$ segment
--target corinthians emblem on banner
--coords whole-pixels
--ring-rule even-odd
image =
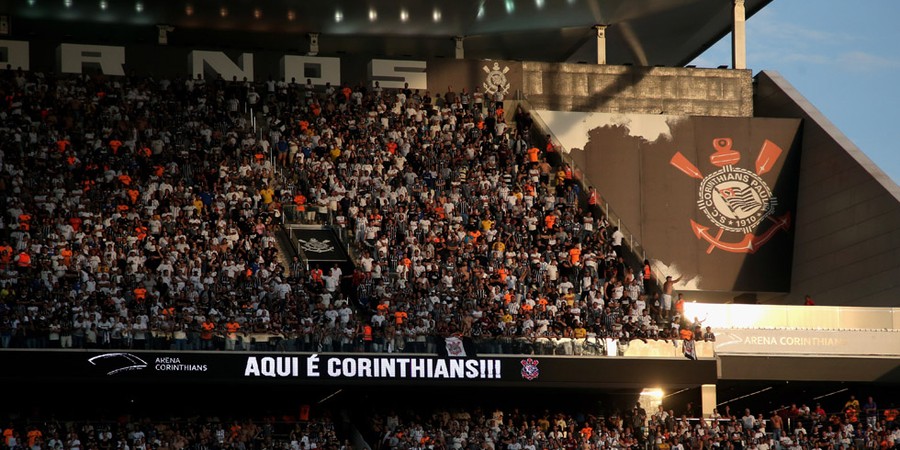
[[[701,180],[697,203],[699,209],[718,230],[713,236],[709,227],[691,220],[691,227],[698,239],[705,240],[710,244],[706,251],[709,255],[715,248],[734,253],[754,253],[780,230],[787,230],[790,226],[790,212],[776,217],[774,213],[778,202],[762,175],[769,172],[782,153],[782,149],[769,140],[765,141],[757,158],[754,171],[734,166],[740,161],[741,153],[732,149],[732,138],[717,138],[712,141],[715,152],[710,157],[711,163],[720,169],[705,176],[681,152],[676,152],[670,161],[672,165],[690,177]],[[744,234],[740,241],[726,241],[721,238],[725,231]],[[758,235],[753,233],[760,224],[767,221],[774,223],[767,230]]]

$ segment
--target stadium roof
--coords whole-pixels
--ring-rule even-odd
[[[465,57],[541,61],[594,62],[596,57],[594,24],[607,24],[607,63],[615,64],[682,66],[689,62],[731,30],[733,1],[729,0],[451,0],[278,0],[258,1],[236,0],[187,0],[169,1],[147,0],[18,0],[3,8],[11,17],[13,38],[47,38],[46,31],[60,30],[60,22],[94,30],[121,26],[145,26],[147,40],[156,39],[156,23],[175,26],[170,43],[190,45],[221,43],[226,46],[250,43],[267,48],[303,48],[307,33],[320,33],[320,54],[339,53],[357,53],[390,56],[454,56],[453,36],[465,36]],[[746,0],[747,18],[761,9],[772,0]],[[91,36],[79,30],[68,34],[84,39]],[[122,40],[122,34],[116,33],[111,40]],[[234,42],[235,35],[241,35],[240,42]]]

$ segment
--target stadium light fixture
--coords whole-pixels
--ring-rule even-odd
[[[433,11],[432,17],[434,22],[440,22],[442,17],[441,11],[437,8],[436,7]]]
[[[338,10],[335,12],[334,19],[337,24],[343,21],[343,13],[339,10]]]
[[[99,2],[99,6],[101,10],[105,11],[108,7],[108,3],[106,0],[102,0]]]
[[[142,13],[144,9],[144,7],[143,3],[139,1],[135,3],[135,11],[138,13]]]
[[[187,4],[185,7],[185,14],[188,16],[192,16],[194,12],[194,9],[192,5],[191,4]]]
[[[369,10],[368,17],[370,22],[373,22],[377,20],[378,16],[377,12],[374,8],[370,8]]]
[[[64,6],[67,8],[71,8],[73,4],[73,0],[64,0]]]
[[[409,18],[409,12],[405,8],[401,8],[400,13],[400,18],[401,22],[407,22]]]

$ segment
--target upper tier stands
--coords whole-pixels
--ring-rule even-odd
[[[571,169],[554,158],[553,148],[533,148],[527,112],[504,113],[503,104],[463,90],[434,95],[428,92],[343,86],[315,89],[308,85],[270,81],[257,85],[239,81],[55,75],[6,70],[0,81],[0,168],[0,300],[0,343],[4,347],[43,347],[306,350],[435,351],[439,337],[458,335],[475,338],[482,351],[537,351],[491,344],[489,338],[675,339],[687,323],[644,292],[655,284],[625,261],[621,236],[603,218],[596,191],[583,192]],[[329,221],[347,228],[356,257],[357,271],[305,265],[280,253],[275,238],[284,220]]]

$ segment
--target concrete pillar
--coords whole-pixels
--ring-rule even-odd
[[[163,45],[168,45],[168,33],[174,31],[175,28],[172,26],[164,24],[156,25],[158,29],[158,44]]]
[[[716,389],[716,385],[712,384],[703,384],[701,387],[701,409],[703,417],[707,418],[711,417],[716,407],[717,402]]]
[[[732,44],[732,52],[733,56],[732,69],[747,69],[746,54],[746,27],[745,0],[734,0],[733,15]]]
[[[655,388],[644,388],[640,394],[638,401],[643,409],[645,410],[648,420],[655,413],[656,413],[663,400],[664,393],[661,389]],[[639,432],[641,430],[635,430]]]
[[[606,38],[605,31],[607,27],[606,25],[595,25],[594,28],[596,30],[597,40],[597,64],[601,65],[605,65],[607,63],[606,50]]]
[[[463,43],[465,37],[461,36],[454,37],[455,43],[455,59],[464,59],[464,47]]]
[[[310,56],[316,56],[319,51],[319,33],[308,33],[309,41],[309,51],[307,54]]]

